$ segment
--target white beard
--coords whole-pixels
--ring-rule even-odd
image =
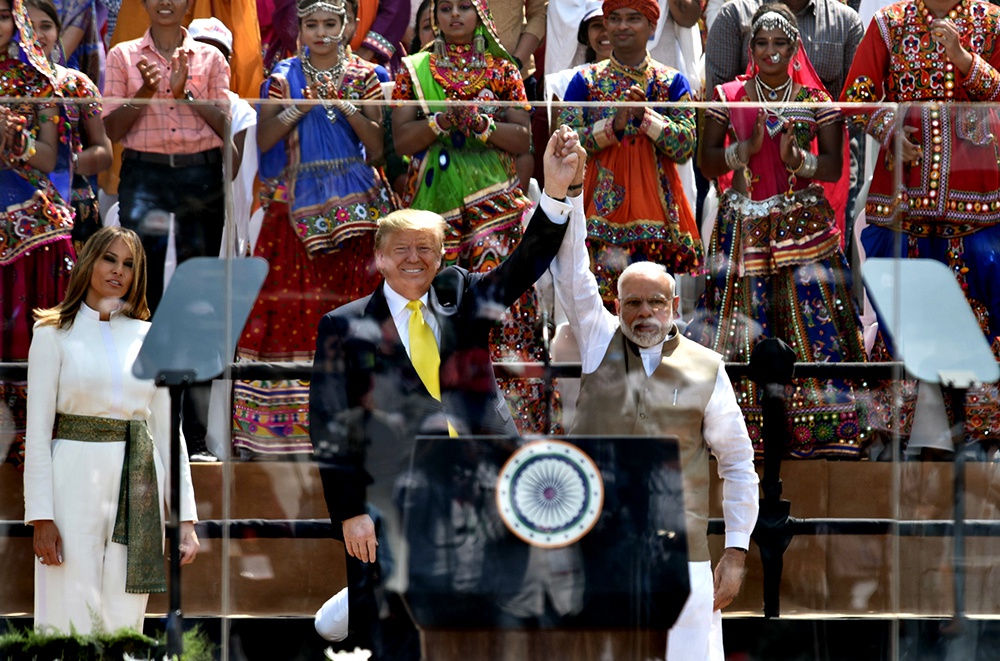
[[[635,331],[634,326],[639,324],[640,320],[633,321],[633,327],[628,327],[625,323],[620,324],[624,336],[631,341],[642,348],[647,348],[652,347],[664,341],[668,332],[668,328],[655,319],[648,320],[641,320],[641,323],[647,324],[648,323],[656,324],[657,328],[652,330]]]

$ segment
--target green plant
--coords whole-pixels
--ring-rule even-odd
[[[102,632],[87,634],[38,631],[31,629],[16,629],[0,635],[0,661],[122,661],[126,654],[132,659],[163,659],[166,655],[165,635],[158,638],[151,638],[133,630],[123,629],[110,633]],[[199,625],[183,633],[184,651],[182,661],[213,661],[216,657],[216,647]]]

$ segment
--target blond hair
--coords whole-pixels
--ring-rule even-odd
[[[151,316],[146,299],[146,256],[141,240],[134,231],[120,227],[106,227],[97,231],[85,244],[71,273],[65,296],[61,302],[52,308],[34,310],[35,319],[43,326],[56,326],[63,329],[70,327],[86,297],[89,290],[94,265],[99,258],[104,255],[115,240],[122,239],[131,251],[133,256],[133,280],[130,288],[125,294],[120,314],[140,320],[147,320]]]
[[[401,231],[413,230],[433,232],[443,255],[444,252],[444,238],[447,225],[442,216],[434,212],[410,208],[395,211],[383,217],[379,221],[375,236],[375,250],[379,252],[389,237]]]

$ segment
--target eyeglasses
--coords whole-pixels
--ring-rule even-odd
[[[671,299],[661,296],[657,296],[646,299],[638,298],[629,298],[622,301],[622,305],[625,310],[632,312],[637,312],[642,309],[644,302],[655,313],[659,313],[668,309],[672,303]]]

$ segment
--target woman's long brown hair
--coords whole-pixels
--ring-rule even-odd
[[[146,257],[142,242],[134,231],[120,227],[106,227],[97,231],[85,244],[72,271],[66,293],[62,302],[51,308],[34,310],[35,319],[42,325],[53,325],[63,329],[70,327],[87,295],[95,262],[102,257],[116,239],[122,239],[132,252],[133,258],[133,280],[130,288],[123,298],[123,305],[119,313],[131,318],[146,320],[151,316],[146,299]]]

